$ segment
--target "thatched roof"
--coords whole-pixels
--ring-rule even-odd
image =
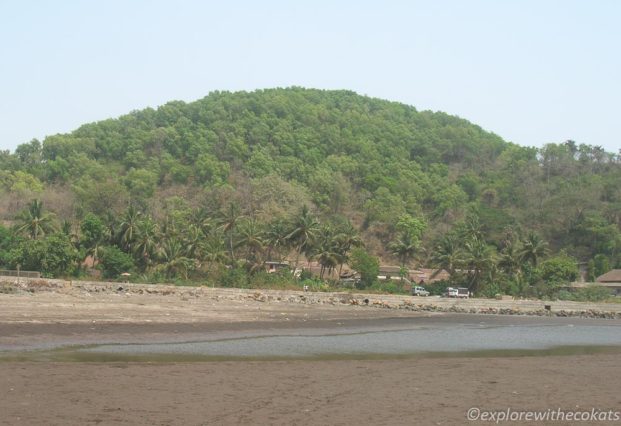
[[[621,283],[621,269],[614,269],[600,276],[596,279],[597,282],[604,283],[608,283],[612,282]]]

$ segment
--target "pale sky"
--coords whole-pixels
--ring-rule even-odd
[[[246,90],[291,86],[352,90],[358,93],[413,105],[418,109],[438,110],[463,117],[515,143],[535,146],[572,139],[577,142],[604,146],[609,152],[621,150],[621,137],[618,129],[621,95],[621,0],[559,0],[295,1],[232,1],[64,0],[58,1],[0,0],[0,149],[11,149],[32,139],[70,131],[85,123],[114,117],[149,106],[155,107],[171,100],[194,101],[215,90]]]

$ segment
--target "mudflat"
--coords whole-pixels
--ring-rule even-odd
[[[60,362],[51,357],[49,361],[16,360],[14,355],[53,351],[68,345],[92,345],[108,343],[165,343],[278,336],[336,335],[354,330],[373,333],[400,330],[416,325],[422,329],[483,322],[490,328],[521,326],[546,327],[619,327],[619,320],[607,320],[429,313],[346,305],[310,305],[294,303],[183,297],[176,295],[139,295],[36,292],[32,294],[0,295],[0,424],[49,425],[119,424],[138,425],[266,424],[287,425],[452,425],[467,424],[468,409],[529,411],[562,410],[621,410],[621,364],[618,350],[571,352],[563,356],[529,352],[514,356],[496,353],[400,356],[387,356],[302,359],[231,360],[182,362],[173,358],[115,362]],[[537,424],[560,424],[542,421]]]
[[[619,356],[611,354],[580,356],[461,358],[430,358],[403,360],[285,361],[170,363],[0,363],[0,423],[8,425],[77,425],[100,424],[163,425],[249,424],[304,425],[453,425],[467,424],[466,412],[473,407],[488,410],[544,410],[560,408],[566,410],[620,410],[621,404],[618,379],[621,375]],[[540,422],[540,424],[559,424],[559,422]]]

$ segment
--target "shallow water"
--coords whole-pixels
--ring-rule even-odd
[[[424,353],[543,350],[561,347],[602,347],[621,346],[621,325],[512,325],[490,326],[484,324],[452,325],[437,324],[432,326],[401,330],[361,331],[335,334],[281,335],[237,338],[179,343],[125,344],[111,344],[77,348],[75,352],[105,355],[168,355],[216,357],[221,359],[260,358],[293,358],[371,356],[385,355],[392,356],[404,356]]]
[[[165,362],[190,361],[305,359],[378,359],[420,357],[562,355],[604,352],[621,353],[621,321],[536,317],[488,316],[460,315],[456,314],[409,318],[393,318],[344,322],[332,321],[284,328],[278,324],[251,324],[247,327],[237,326],[229,330],[208,328],[184,336],[175,332],[158,336],[158,341],[148,340],[146,332],[138,333],[133,343],[124,336],[117,340],[109,335],[102,336],[100,343],[90,344],[86,341],[68,339],[62,335],[37,342],[33,340],[30,351],[26,347],[0,350],[0,361],[90,361],[97,362],[116,361]]]

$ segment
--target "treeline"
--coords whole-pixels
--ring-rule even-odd
[[[363,243],[365,251],[387,263],[432,266],[438,264],[437,249],[446,238],[460,234],[464,223],[478,222],[478,250],[488,253],[498,270],[515,282],[516,276],[497,265],[510,245],[522,251],[529,234],[546,241],[545,259],[559,253],[585,265],[593,276],[604,269],[621,266],[621,158],[598,147],[567,141],[537,149],[516,146],[462,119],[442,113],[419,111],[409,106],[360,96],[351,92],[292,88],[236,93],[217,92],[193,103],[171,102],[159,108],[136,111],[122,117],[85,125],[70,134],[52,136],[21,145],[13,152],[0,153],[0,215],[7,228],[13,228],[31,200],[43,200],[44,206],[83,239],[81,224],[96,217],[108,225],[110,235],[120,232],[111,226],[133,210],[156,228],[161,241],[178,241],[185,250],[189,219],[170,227],[171,217],[189,217],[191,212],[205,211],[213,222],[232,205],[265,231],[274,220],[290,224],[306,204],[316,219],[336,233],[342,224],[349,224]],[[137,270],[155,269],[155,256],[148,265],[115,236],[105,243],[128,256]],[[228,260],[220,263],[232,265],[231,241],[224,240]],[[458,245],[463,258],[468,251],[465,236]],[[472,265],[463,260],[456,269],[473,271]],[[534,275],[521,267],[520,281]],[[244,248],[243,258],[250,261],[256,255]],[[488,267],[475,281],[496,272]],[[512,286],[519,288],[533,284],[530,279]],[[295,245],[291,246],[287,255],[297,257]],[[213,229],[199,236],[208,241]],[[72,246],[82,251],[82,243]],[[184,275],[183,267],[174,274]]]

